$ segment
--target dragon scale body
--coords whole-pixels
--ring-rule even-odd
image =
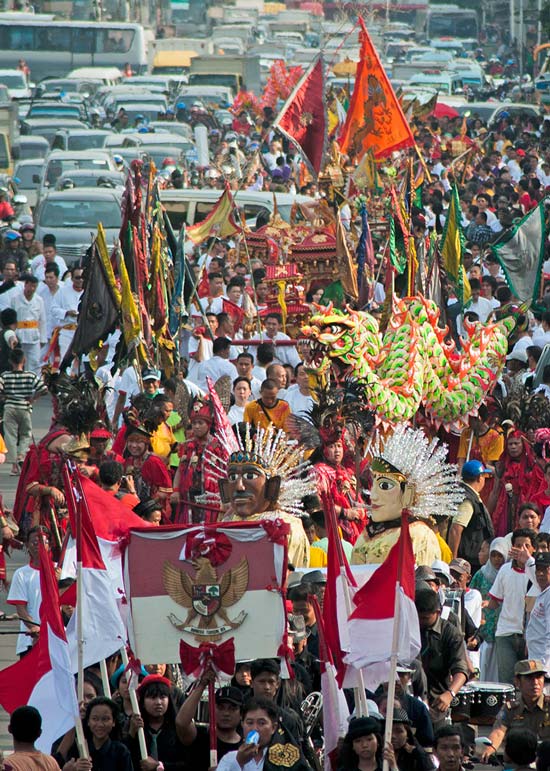
[[[390,424],[411,420],[422,405],[426,415],[437,425],[460,426],[466,422],[468,415],[474,414],[502,371],[507,351],[507,337],[516,323],[510,317],[489,325],[467,324],[468,339],[464,343],[462,352],[456,352],[454,342],[446,343],[447,329],[438,326],[440,311],[435,303],[420,296],[395,300],[391,317],[384,335],[379,332],[378,323],[369,313],[349,309],[346,313],[330,308],[319,308],[308,325],[302,328],[302,335],[309,343],[305,361],[310,372],[325,376],[332,367],[338,377],[351,378],[363,384],[367,405],[375,411],[379,420]]]

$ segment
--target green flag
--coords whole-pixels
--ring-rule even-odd
[[[470,285],[463,266],[463,259],[464,237],[460,223],[461,213],[458,191],[456,184],[452,190],[451,200],[447,212],[447,216],[441,242],[441,249],[442,265],[446,273],[448,281],[453,287],[460,302],[464,304],[470,299],[471,295]]]

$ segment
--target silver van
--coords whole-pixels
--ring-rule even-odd
[[[160,197],[173,228],[179,232],[183,224],[192,225],[204,220],[214,207],[224,191],[216,189],[166,189],[160,191]],[[278,212],[286,222],[290,222],[292,206],[296,203],[313,204],[316,200],[308,196],[285,193],[261,191],[239,191],[234,194],[235,203],[244,213],[245,219],[252,224],[258,215],[263,211],[272,214],[274,207],[274,198],[276,199]]]

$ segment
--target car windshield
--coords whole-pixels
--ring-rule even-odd
[[[95,158],[82,158],[78,159],[71,159],[63,160],[53,159],[48,165],[46,180],[50,185],[54,184],[61,175],[76,169],[108,169],[109,165],[107,159]]]
[[[41,164],[34,165],[23,165],[16,168],[14,175],[17,181],[17,185],[21,188],[34,188],[38,186],[33,180],[33,175],[40,175],[42,168]]]
[[[8,75],[0,75],[0,83],[10,88],[15,89],[20,89],[27,88],[27,85],[23,75],[13,74]]]
[[[95,230],[99,221],[106,228],[119,228],[121,224],[121,216],[120,207],[115,204],[115,199],[97,200],[91,201],[83,197],[82,199],[61,200],[46,201],[41,211],[39,225],[44,228],[88,228]]]
[[[86,134],[73,135],[69,135],[68,140],[68,149],[77,151],[91,149],[99,149],[104,146],[105,134],[101,134],[85,133]]]
[[[49,151],[49,147],[48,145],[28,143],[21,142],[19,156],[21,159],[25,159],[44,158]]]

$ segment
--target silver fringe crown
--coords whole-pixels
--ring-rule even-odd
[[[254,434],[248,423],[243,437],[233,435],[226,448],[227,452],[223,458],[207,449],[204,455],[205,463],[216,480],[227,478],[228,466],[230,462],[243,462],[250,460],[263,468],[268,478],[279,476],[281,480],[279,496],[276,505],[277,510],[297,516],[303,514],[302,497],[316,493],[315,473],[310,463],[304,459],[304,453],[295,440],[291,440],[284,431],[276,428],[272,424],[266,429],[258,427]],[[219,495],[208,493],[201,497],[205,503],[220,503]]]
[[[413,515],[420,518],[443,516],[453,516],[457,511],[459,504],[465,499],[457,475],[457,465],[446,463],[447,449],[436,439],[429,441],[421,429],[416,429],[400,424],[384,443],[383,449],[378,456],[397,469],[406,478],[407,483],[414,486],[414,502],[409,508]]]

